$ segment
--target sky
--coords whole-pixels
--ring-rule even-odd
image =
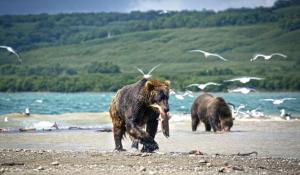
[[[201,10],[205,9],[218,11],[223,10],[230,8],[235,8],[246,7],[250,8],[257,7],[261,6],[268,7],[272,6],[276,0],[0,0],[0,15],[13,14],[29,14],[50,13],[52,14],[59,13],[86,12],[128,12],[132,11],[165,10],[174,10],[178,11],[183,10]]]

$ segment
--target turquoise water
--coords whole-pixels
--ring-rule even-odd
[[[79,112],[107,112],[112,97],[115,93],[0,93],[0,114],[4,114],[20,112],[24,112],[26,107],[30,108],[31,113],[40,114],[57,114]],[[247,105],[244,111],[253,109],[259,107],[258,110],[268,115],[278,115],[280,114],[279,110],[284,108],[286,111],[299,116],[300,112],[300,93],[282,92],[270,93],[252,93],[247,95],[234,93],[213,93],[214,95],[223,97],[226,101],[236,105],[243,104]],[[169,100],[171,113],[190,113],[190,107],[195,98],[187,97],[183,100],[178,100],[172,95]],[[277,99],[287,97],[292,98],[296,98],[296,100],[290,100],[278,105],[274,105],[270,102],[261,100],[262,99],[270,98]]]

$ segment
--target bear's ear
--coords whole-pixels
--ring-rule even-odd
[[[166,79],[165,84],[169,87],[170,87],[171,81],[167,80]]]
[[[155,86],[154,85],[151,81],[147,81],[145,85],[145,86],[148,91],[152,91],[153,90]]]

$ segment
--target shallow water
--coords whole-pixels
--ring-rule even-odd
[[[0,114],[16,113],[20,112],[20,113],[24,112],[26,107],[30,108],[31,113],[36,114],[58,114],[80,112],[107,112],[111,100],[114,93],[0,93]],[[225,100],[238,106],[241,104],[245,104],[246,106],[243,111],[251,110],[256,108],[260,111],[267,115],[280,115],[280,109],[284,109],[294,115],[300,116],[300,93],[282,92],[271,92],[269,93],[252,93],[247,95],[235,93],[212,93],[216,96],[224,97]],[[169,100],[171,113],[176,113],[180,114],[185,113],[190,113],[190,108],[195,98],[187,97],[183,100],[178,100],[172,95]],[[262,99],[271,98],[278,99],[287,97],[292,98],[296,98],[296,100],[290,100],[278,105],[274,105],[270,102],[261,100]]]

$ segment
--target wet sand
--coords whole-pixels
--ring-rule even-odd
[[[284,173],[295,174],[300,173],[300,121],[266,120],[241,120],[235,121],[232,132],[226,133],[222,133],[204,132],[204,126],[200,125],[197,132],[192,133],[189,120],[177,122],[171,120],[170,127],[170,138],[165,138],[161,132],[158,132],[156,139],[160,148],[159,153],[149,154],[131,153],[129,136],[123,141],[124,147],[130,151],[123,153],[112,153],[114,146],[113,137],[111,132],[97,132],[94,130],[88,130],[39,132],[17,133],[0,133],[0,161],[1,165],[0,170],[4,170],[5,174],[35,174],[39,173],[46,174],[83,174],[114,174],[118,173],[125,174],[194,174],[215,174],[221,169],[225,167],[224,171],[235,173],[261,174],[265,173],[270,174],[280,174]],[[186,154],[192,150],[199,150],[205,154],[201,156]],[[256,151],[259,155],[243,156],[237,156],[238,153],[246,153]],[[24,165],[7,166],[2,164],[11,162],[26,164]],[[59,161],[61,165],[56,166],[50,165],[54,161]],[[234,170],[233,166],[242,167],[242,171],[238,170]],[[45,170],[37,170],[38,166],[42,166]],[[208,163],[198,163],[204,159]],[[161,171],[160,166],[165,166]]]

